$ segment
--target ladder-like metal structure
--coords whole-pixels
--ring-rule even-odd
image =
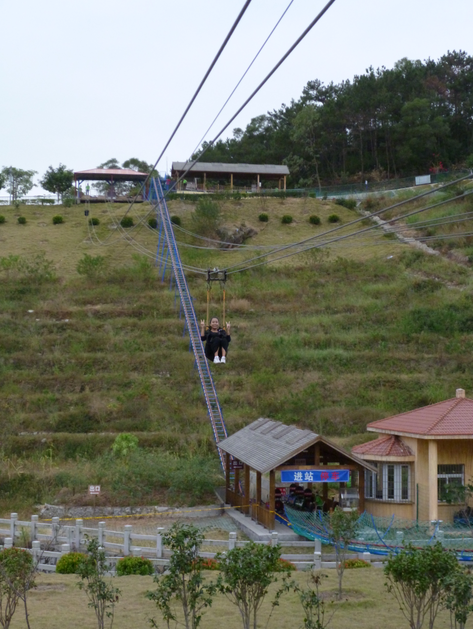
[[[176,286],[190,339],[190,343],[195,359],[196,368],[198,372],[205,401],[223,471],[226,472],[224,455],[218,447],[218,443],[227,437],[227,432],[221,407],[218,398],[208,361],[205,355],[204,348],[201,338],[199,325],[183,269],[180,256],[176,242],[169,213],[162,189],[161,182],[158,178],[154,178],[153,183],[157,200],[156,210],[158,223],[160,227],[160,233],[157,259],[161,248],[161,260],[164,264],[163,279],[165,274],[168,259],[172,269],[171,283],[174,276]]]

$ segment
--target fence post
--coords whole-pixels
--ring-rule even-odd
[[[322,550],[322,547],[321,540],[316,538],[314,540],[314,552],[321,554]]]
[[[57,543],[57,539],[59,531],[59,517],[53,517],[52,519],[51,532],[51,540],[53,544]]]
[[[228,547],[229,551],[234,549],[236,545],[237,532],[230,532],[229,535],[229,540]]]
[[[130,553],[130,546],[132,529],[132,525],[125,525],[124,528],[124,539],[123,552],[124,556],[128,556]]]
[[[33,563],[35,566],[39,563],[40,555],[41,550],[39,541],[33,541],[32,544],[32,549]]]
[[[75,550],[80,553],[81,539],[81,535],[83,524],[83,519],[76,519],[75,532]]]
[[[12,538],[13,544],[14,545],[15,544],[16,524],[16,523],[18,519],[18,514],[16,513],[11,513],[10,530],[10,537]]]
[[[13,542],[11,537],[6,537],[4,540],[4,549],[8,549],[12,548],[13,544]]]
[[[366,552],[366,551],[362,553],[360,558],[368,563],[371,563],[371,556],[370,552]]]
[[[157,558],[162,558],[163,556],[163,547],[162,532],[164,531],[164,527],[157,527],[156,548],[156,552]]]
[[[61,545],[61,555],[62,555],[66,554],[70,552],[70,545],[66,543]]]
[[[72,550],[74,543],[74,527],[69,525],[66,528],[66,532],[67,542]]]
[[[322,566],[321,565],[322,561],[321,552],[317,551],[314,551],[314,569],[316,570],[320,570]]]
[[[31,541],[36,541],[37,535],[37,528],[39,515],[32,515],[31,518],[30,533]]]
[[[103,521],[98,523],[98,543],[99,547],[104,547],[104,538],[105,522]]]
[[[272,531],[271,534],[270,546],[276,546],[278,543],[278,534],[276,531]]]

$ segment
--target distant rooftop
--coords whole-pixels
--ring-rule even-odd
[[[74,179],[83,181],[88,180],[97,181],[101,180],[110,181],[110,180],[117,181],[142,181],[148,177],[147,173],[138,172],[132,169],[122,168],[124,169],[110,169],[97,168],[88,170],[74,172]]]
[[[392,435],[383,435],[377,439],[352,447],[352,453],[358,456],[369,459],[378,457],[409,458],[414,458],[414,453],[398,436]]]
[[[189,172],[194,174],[196,173],[219,174],[263,175],[278,176],[290,175],[289,168],[285,165],[254,164],[234,163],[214,163],[198,162],[192,166]],[[191,166],[192,162],[172,162],[172,172],[184,171]]]

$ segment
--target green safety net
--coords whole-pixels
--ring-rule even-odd
[[[364,511],[358,519],[355,537],[348,545],[350,550],[385,555],[400,550],[409,545],[421,547],[439,542],[446,548],[457,552],[459,558],[468,561],[473,561],[473,527],[468,524],[450,524],[438,522],[419,522],[412,520],[396,518],[376,517]],[[322,543],[329,544],[333,543],[333,537],[330,524],[330,514],[317,511],[311,513],[297,510],[290,506],[286,505],[285,512],[292,529],[298,534],[311,540],[319,539]]]

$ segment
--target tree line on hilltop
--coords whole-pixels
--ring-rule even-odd
[[[473,166],[473,58],[462,51],[445,53],[439,60],[411,61],[404,57],[391,69],[370,67],[363,74],[337,84],[325,85],[317,79],[308,81],[299,100],[252,119],[245,129],[235,128],[232,138],[217,141],[212,147],[205,143],[200,147],[208,149],[201,161],[234,163],[287,164],[291,173],[289,185],[295,187],[308,187],[357,181],[375,180],[441,171],[459,165]]]

